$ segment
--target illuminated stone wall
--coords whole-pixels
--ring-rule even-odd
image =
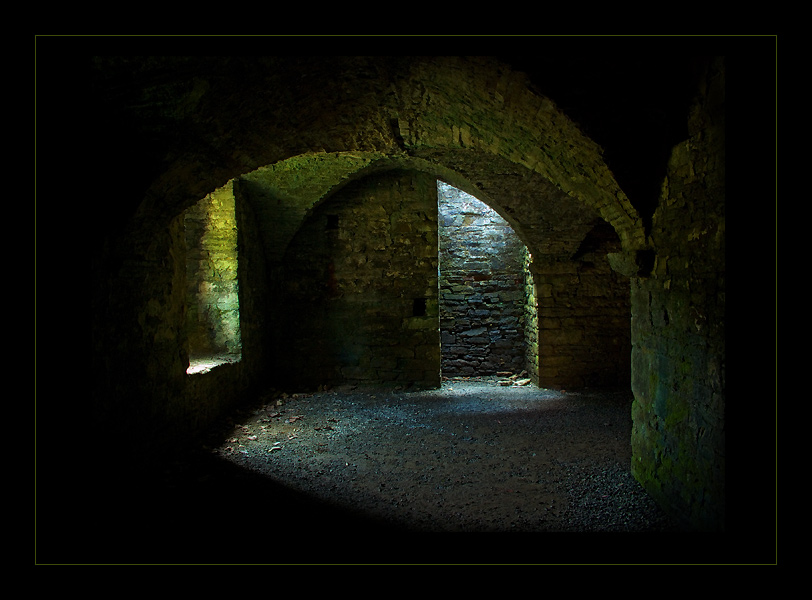
[[[443,374],[449,376],[493,375],[501,372],[520,373],[525,370],[525,318],[524,261],[526,248],[507,222],[485,204],[474,197],[445,183],[438,182],[438,193],[440,228],[440,302],[443,360]]]
[[[529,267],[532,257],[529,252],[525,252],[524,261],[524,286],[525,290],[524,315],[524,341],[525,359],[524,364],[529,376],[535,384],[539,384],[539,344],[537,291],[533,275]]]
[[[185,213],[184,220],[186,241],[187,307],[187,335],[191,360],[205,356],[226,355],[239,359],[241,350],[238,267],[237,231],[235,212],[235,202],[232,185],[228,184],[208,195]]]
[[[230,181],[228,185],[216,191],[213,205],[221,207],[221,216],[234,228],[225,236],[229,241],[225,248],[236,251],[238,284],[224,286],[226,293],[220,302],[222,309],[216,306],[217,300],[208,301],[217,308],[211,315],[222,315],[224,319],[206,324],[206,331],[210,328],[220,332],[214,339],[225,340],[225,350],[232,349],[233,353],[204,356],[205,360],[196,360],[193,354],[187,364],[203,366],[215,365],[185,376],[183,394],[170,398],[164,408],[167,420],[172,422],[173,436],[180,437],[182,431],[202,429],[244,399],[246,395],[266,387],[269,377],[269,346],[266,329],[269,297],[266,264],[252,204],[243,197],[237,181]],[[182,335],[177,339],[175,352],[183,352],[190,345]],[[172,254],[178,257],[183,256],[180,243],[176,243]],[[189,321],[188,272],[187,274],[186,320]],[[233,277],[232,264],[221,270]],[[233,352],[236,341],[239,341],[238,354]],[[239,330],[234,321],[238,318]],[[208,197],[204,202],[213,203]],[[225,228],[222,223],[217,229]]]

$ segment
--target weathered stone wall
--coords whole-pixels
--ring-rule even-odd
[[[533,250],[532,274],[539,315],[539,363],[546,378],[572,384],[585,383],[589,372],[581,367],[590,355],[594,364],[604,311],[586,314],[588,295],[605,303],[603,263],[555,250],[581,241],[582,226],[597,214],[614,226],[630,256],[651,245],[658,259],[651,278],[633,278],[635,427],[633,441],[635,475],[665,505],[701,522],[717,525],[723,509],[724,419],[724,221],[722,184],[724,155],[718,106],[710,93],[693,118],[691,140],[675,148],[669,176],[650,236],[601,158],[601,151],[550,101],[536,96],[536,87],[500,66],[461,58],[381,61],[370,58],[236,60],[224,57],[202,67],[185,60],[96,60],[101,71],[85,98],[94,100],[81,119],[51,121],[81,124],[74,138],[91,140],[95,174],[105,182],[92,187],[88,204],[104,219],[93,247],[93,418],[115,426],[120,447],[136,450],[160,437],[171,438],[182,428],[200,429],[238,393],[249,364],[254,377],[283,373],[281,360],[260,360],[264,347],[298,354],[308,366],[322,349],[279,334],[293,313],[280,310],[278,289],[271,310],[259,305],[264,283],[259,266],[249,269],[254,282],[240,276],[243,361],[191,380],[184,373],[189,354],[184,336],[186,289],[182,212],[211,190],[260,167],[304,155],[318,155],[320,161],[367,152],[400,159],[407,154],[456,173],[478,191],[485,191]],[[256,209],[271,216],[291,213],[289,235],[321,196],[310,193]],[[410,289],[393,306],[410,301],[413,316],[425,297],[427,316],[435,309],[428,293]],[[272,343],[249,341],[250,331],[269,331]],[[314,180],[295,160],[289,175]],[[240,245],[240,270],[250,250],[262,244]],[[257,305],[247,309],[245,293],[255,295]],[[394,362],[399,360],[419,361],[413,350]],[[571,382],[560,369],[569,366],[576,379]],[[277,188],[289,191],[287,173]],[[401,327],[422,317],[401,317]],[[379,354],[391,366],[392,354]],[[263,330],[261,319],[274,320]],[[367,263],[378,259],[365,251]],[[370,370],[373,353],[365,353]],[[50,166],[65,166],[55,157]],[[249,314],[257,329],[245,323]],[[545,193],[524,193],[546,187]]]
[[[539,343],[537,291],[533,275],[529,267],[533,256],[525,249],[524,258],[524,275],[525,301],[523,309],[524,313],[524,339],[525,359],[524,364],[529,376],[535,384],[539,384]]]
[[[146,256],[127,256],[127,247],[110,248],[107,256],[108,278],[97,280],[97,295],[94,299],[94,380],[97,390],[90,423],[114,423],[117,444],[116,460],[148,463],[148,459],[160,457],[160,451],[172,445],[181,444],[210,426],[238,403],[247,391],[260,388],[265,380],[264,320],[267,288],[263,254],[251,208],[237,199],[229,213],[237,230],[240,321],[242,361],[219,367],[206,374],[188,375],[189,343],[187,324],[188,296],[186,225],[184,213],[178,214],[164,229],[154,229]]]
[[[725,274],[724,66],[719,60],[708,73],[704,94],[699,98],[691,122],[691,138],[674,148],[662,191],[660,205],[654,216],[651,238],[656,250],[656,261],[650,277],[632,279],[633,323],[633,454],[632,471],[649,493],[677,518],[699,529],[718,530],[725,528]]]
[[[143,254],[131,254],[129,246],[111,244],[97,260],[105,266],[104,277],[97,274],[92,329],[94,352],[92,367],[94,390],[92,409],[84,426],[97,431],[114,425],[117,445],[116,459],[138,461],[178,432],[167,415],[183,400],[188,354],[185,333],[186,290],[184,225],[181,213],[166,226],[153,231],[150,245]],[[95,462],[101,463],[105,457],[98,457]],[[87,407],[79,406],[76,410],[80,411]]]
[[[233,185],[230,181],[226,186],[209,194],[185,213],[187,296],[187,333],[190,357],[225,354],[239,359],[241,352],[237,234]]]
[[[539,381],[541,385],[553,387],[621,387],[630,385],[630,307],[628,278],[613,271],[606,254],[619,249],[619,239],[605,222],[598,221],[573,256],[534,256],[530,267],[535,285],[538,316],[538,341]]]
[[[238,182],[234,181],[210,194],[195,206],[207,212],[208,239],[204,239],[203,252],[198,261],[185,264],[194,271],[186,273],[187,301],[189,280],[198,281],[198,294],[202,283],[208,290],[205,301],[213,307],[206,324],[209,339],[219,343],[208,347],[231,355],[232,362],[219,365],[207,372],[184,375],[182,392],[166,401],[165,407],[166,438],[180,440],[204,430],[243,400],[246,393],[262,389],[268,383],[266,321],[268,298],[267,273],[255,215],[249,202],[239,193]],[[183,257],[182,245],[188,250],[189,210],[182,218],[187,234],[175,241],[171,257]],[[177,340],[179,352],[189,352],[190,358],[194,358],[192,340],[180,334]],[[213,293],[218,285],[222,286],[221,294]],[[189,331],[187,322],[183,332]]]
[[[261,231],[254,206],[242,191],[239,180],[234,180],[232,184],[235,201],[235,215],[237,230],[238,270],[240,319],[241,363],[246,374],[255,379],[256,386],[260,387],[266,384],[272,375],[268,367],[271,354],[269,350],[270,338],[268,328],[269,320],[268,313],[271,300],[269,280],[270,270],[263,248]]]
[[[391,171],[364,178],[345,187],[315,210],[290,244],[279,280],[279,301],[273,315],[279,336],[276,361],[281,381],[311,389],[320,385],[397,383],[436,388],[440,381],[440,354],[438,297],[437,194],[435,177],[412,172]]]
[[[438,193],[440,228],[440,311],[443,355],[442,370],[444,375],[490,375],[505,371],[519,373],[525,370],[525,306],[524,245],[506,221],[486,205],[469,194],[438,181]]]

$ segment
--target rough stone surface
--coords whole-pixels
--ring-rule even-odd
[[[543,385],[564,387],[627,386],[629,382],[630,348],[630,316],[629,279],[611,270],[606,254],[618,248],[619,243],[613,231],[602,221],[597,221],[577,249],[570,256],[533,256],[530,267],[536,292],[538,328],[537,338],[538,348],[539,380]]]
[[[694,136],[674,149],[659,208],[654,216],[652,234],[657,256],[651,277],[633,279],[633,388],[635,395],[632,443],[634,451],[633,472],[646,489],[675,515],[699,529],[716,530],[725,528],[725,284],[724,77],[719,63],[709,70],[706,94],[698,100],[695,114],[707,119],[692,121]]]
[[[87,406],[95,428],[114,422],[133,457],[142,455],[136,448],[170,442],[199,431],[240,398],[246,388],[281,372],[278,354],[288,350],[315,357],[328,348],[296,345],[296,336],[279,337],[279,322],[290,314],[278,310],[286,279],[281,277],[288,242],[272,242],[274,206],[248,202],[240,222],[239,183],[235,186],[240,237],[240,302],[243,360],[197,377],[187,376],[186,285],[183,213],[215,189],[267,166],[288,162],[267,185],[287,191],[300,171],[319,184],[319,193],[302,184],[302,197],[266,196],[286,218],[280,239],[290,240],[303,223],[356,182],[366,186],[367,169],[402,167],[440,178],[486,202],[508,221],[529,248],[538,324],[539,381],[569,386],[616,379],[629,354],[621,333],[629,327],[627,303],[631,287],[632,357],[623,377],[631,377],[635,397],[633,443],[636,477],[665,507],[702,528],[718,528],[724,511],[724,408],[725,404],[724,283],[724,142],[723,65],[713,71],[690,118],[690,139],[676,146],[648,238],[642,221],[602,158],[602,149],[522,76],[489,59],[337,56],[250,59],[94,59],[91,122],[106,133],[82,131],[105,143],[93,148],[94,172],[106,180],[88,192],[108,219],[93,236],[93,399]],[[425,344],[429,320],[439,316],[421,274],[405,296],[393,300],[390,308],[399,313],[394,348],[413,329],[424,355],[380,356],[427,377],[429,360],[439,360]],[[365,213],[366,266],[377,265],[374,245],[393,239],[397,222]],[[615,237],[592,251],[583,245],[600,221],[611,224]],[[372,369],[372,358],[332,353],[350,359],[340,367]],[[627,281],[609,269],[605,251],[619,258]],[[411,259],[435,268],[425,252]],[[425,298],[426,316],[417,316],[420,301]],[[393,253],[399,274],[404,261]],[[353,171],[349,155],[360,157]],[[340,163],[341,177],[331,170]]]
[[[229,355],[238,361],[241,353],[237,235],[233,187],[229,185],[210,194],[185,212],[184,225],[186,238],[187,314],[187,335],[191,361],[204,356]]]
[[[308,388],[347,382],[368,383],[399,382],[434,388],[440,383],[440,352],[438,294],[437,200],[436,181],[426,175],[394,171],[372,176],[348,186],[318,208],[292,241],[279,282],[278,301],[273,315],[279,335],[276,360],[279,379]]]
[[[500,372],[520,373],[526,370],[527,353],[525,347],[525,262],[526,248],[507,222],[482,202],[460,190],[440,182],[438,188],[440,231],[440,301],[443,362],[442,375],[494,375]]]

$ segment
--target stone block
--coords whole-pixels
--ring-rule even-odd
[[[483,327],[472,329],[460,332],[459,335],[463,337],[471,338],[476,337],[478,338],[487,332],[487,328]]]

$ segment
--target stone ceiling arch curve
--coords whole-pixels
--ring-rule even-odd
[[[377,153],[356,153],[315,154],[301,155],[257,170],[237,178],[236,185],[250,202],[258,220],[261,236],[265,243],[266,258],[273,262],[281,260],[287,246],[303,223],[318,207],[351,182],[387,170],[404,170],[428,173],[441,180],[476,197],[489,206],[509,223],[532,252],[540,250],[539,241],[528,235],[514,215],[515,210],[508,205],[507,209],[462,174],[441,164],[418,158],[406,157],[391,157]]]
[[[303,58],[268,58],[245,64],[235,58],[206,72],[190,74],[189,97],[179,97],[180,108],[172,112],[175,127],[207,138],[204,145],[178,148],[170,165],[150,188],[136,216],[172,218],[205,194],[232,179],[299,157],[341,158],[359,163],[349,173],[361,174],[374,163],[415,164],[425,160],[434,169],[450,172],[466,190],[495,208],[527,241],[528,247],[536,245],[534,230],[549,228],[550,218],[538,222],[539,214],[574,216],[581,210],[591,223],[596,215],[612,225],[628,253],[647,247],[642,221],[602,159],[602,149],[590,139],[550,100],[534,92],[524,75],[486,57],[307,57]],[[539,196],[521,199],[509,190],[518,181],[537,184],[548,197],[544,202]]]
[[[450,154],[459,157],[465,156],[469,165],[475,165],[480,158],[498,157],[503,165],[516,165],[517,170],[537,174],[572,200],[597,213],[617,231],[625,250],[639,250],[646,245],[642,221],[604,162],[600,146],[590,139],[549,99],[535,93],[524,75],[487,58],[449,58],[414,63],[408,80],[402,80],[400,111],[393,121],[399,143],[409,155],[430,159],[440,157],[446,162]],[[469,166],[470,178],[476,180],[476,166]],[[565,203],[564,195],[558,195],[556,202]],[[464,171],[456,164],[455,170]]]

